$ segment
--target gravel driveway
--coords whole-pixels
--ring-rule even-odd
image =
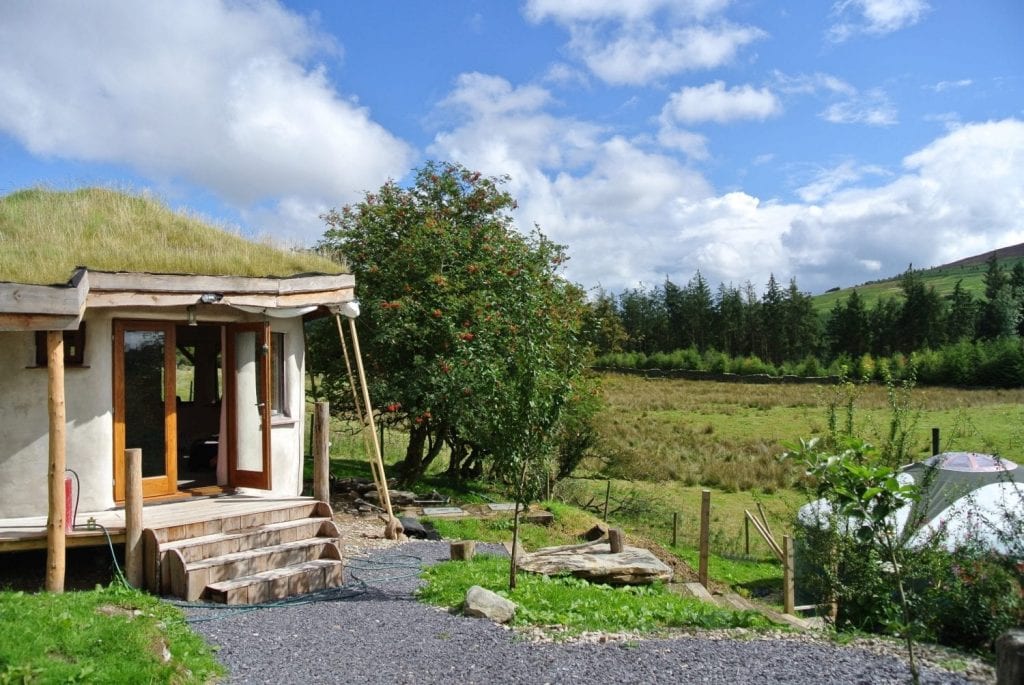
[[[426,564],[448,558],[448,544],[441,542],[412,542],[372,552],[369,559],[379,567],[352,570],[367,583],[367,589],[344,600],[242,612],[189,609],[194,628],[219,648],[218,658],[229,668],[231,683],[681,683],[909,683],[909,669],[895,657],[875,655],[863,650],[806,639],[728,639],[712,636],[689,636],[666,639],[610,640],[605,642],[541,643],[527,641],[512,631],[485,620],[465,618],[419,603],[411,596],[418,582],[409,567],[414,556]],[[921,676],[924,683],[968,683],[962,677],[941,671],[925,670]]]

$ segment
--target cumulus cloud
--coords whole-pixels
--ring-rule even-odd
[[[722,81],[716,81],[699,87],[685,87],[671,95],[662,112],[662,118],[690,124],[708,121],[723,123],[746,119],[763,120],[781,113],[782,107],[777,97],[767,88],[757,89],[750,85],[736,86],[727,89]]]
[[[851,285],[884,274],[897,274],[909,264],[937,264],[971,253],[1024,241],[1024,190],[1018,180],[1024,176],[1024,122],[1015,119],[961,126],[905,158],[900,169],[885,169],[848,159],[814,171],[797,191],[795,201],[759,197],[743,192],[717,193],[701,174],[670,157],[600,126],[547,112],[551,100],[492,76],[471,75],[460,79],[448,103],[475,103],[471,106],[447,107],[450,123],[436,137],[429,152],[493,174],[511,174],[511,190],[519,200],[519,227],[540,226],[550,237],[571,246],[567,276],[587,286],[601,285],[614,291],[644,283],[659,283],[667,276],[684,283],[698,268],[712,283],[752,281],[759,289],[773,272],[778,279],[798,274],[800,287],[818,292],[835,285]]]
[[[524,15],[533,22],[552,20],[566,27],[570,34],[569,48],[597,77],[608,83],[620,85],[640,85],[686,71],[713,68],[731,62],[742,47],[765,36],[763,31],[755,27],[737,25],[724,20],[719,16],[728,4],[728,0],[691,0],[685,3],[666,0],[638,0],[634,3],[615,0],[531,0],[524,6]]]
[[[964,88],[972,85],[973,81],[970,79],[959,79],[961,80],[951,81],[943,80],[925,88],[940,93],[952,89]]]
[[[243,212],[267,213],[254,207],[279,207],[278,220],[287,223],[292,237],[313,238],[323,231],[315,208],[346,202],[390,177],[404,174],[413,158],[410,147],[374,122],[368,110],[335,90],[316,56],[341,52],[307,20],[273,2],[233,3],[184,0],[171,6],[157,3],[118,6],[106,3],[72,4],[56,8],[46,3],[6,4],[0,11],[0,129],[37,155],[124,165],[160,181],[200,185]]]
[[[833,41],[842,42],[859,33],[881,35],[893,32],[918,23],[931,7],[925,0],[843,0],[835,4],[833,9],[839,20],[829,28],[828,36]]]

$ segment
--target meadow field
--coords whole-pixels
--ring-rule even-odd
[[[641,481],[674,481],[686,486],[702,485],[724,490],[769,493],[794,486],[801,474],[797,466],[780,459],[786,443],[827,433],[830,404],[842,426],[851,405],[855,434],[879,445],[885,440],[893,413],[887,388],[881,385],[827,386],[727,383],[610,374],[601,374],[605,404],[597,420],[599,439],[595,456],[583,464],[580,473]],[[992,390],[925,387],[911,389],[895,398],[902,408],[902,420],[911,429],[908,462],[930,455],[932,427],[940,428],[941,450],[993,452],[1019,462],[1024,431],[1024,389]]]

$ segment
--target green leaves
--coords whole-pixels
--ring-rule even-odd
[[[391,182],[354,205],[324,215],[328,228],[317,249],[342,256],[351,265],[364,313],[359,321],[364,354],[369,362],[371,396],[382,406],[399,406],[400,410],[387,412],[387,420],[422,434],[422,439],[412,438],[403,464],[405,481],[416,480],[429,462],[428,444],[448,444],[453,454],[463,454],[469,465],[486,454],[493,463],[516,463],[522,456],[549,452],[564,407],[570,402],[581,374],[588,349],[577,342],[582,336],[583,292],[557,275],[566,258],[565,249],[535,230],[525,235],[516,230],[511,219],[516,201],[503,188],[506,178],[488,178],[455,164],[430,162],[418,171],[411,187],[403,188]],[[320,358],[312,365],[328,379],[343,379],[345,371],[336,359]]]

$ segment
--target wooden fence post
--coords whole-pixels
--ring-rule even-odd
[[[608,512],[610,495],[610,491],[611,485],[609,478],[606,482],[606,494],[604,504],[604,512],[603,519],[606,524],[608,521]]]
[[[617,528],[610,528],[608,532],[609,545],[610,553],[615,554],[622,552],[624,544],[624,538],[622,530]]]
[[[330,433],[330,420],[329,403],[325,401],[320,401],[315,404],[313,419],[314,442],[313,447],[313,486],[315,499],[330,504],[329,457]]]
[[[673,512],[672,535],[672,546],[676,547],[678,543],[678,512]]]
[[[749,557],[750,555],[749,523],[749,519],[745,514],[744,519],[744,532],[745,552],[745,556]]]
[[[940,429],[937,427],[933,427],[931,432],[932,444],[932,455],[938,455],[940,451]]]
[[[65,501],[66,439],[66,421],[63,332],[59,331],[47,331],[48,390],[48,507],[47,530],[47,559],[45,588],[47,592],[63,593],[64,587],[66,562]]]
[[[785,614],[794,614],[795,600],[794,565],[794,553],[792,537],[787,535],[783,537],[783,609]]]
[[[708,584],[709,538],[710,516],[710,506],[711,494],[710,490],[702,490],[700,529],[699,550],[699,562],[698,577],[700,584],[707,588]]]
[[[143,530],[143,490],[142,467],[142,450],[138,448],[130,448],[125,450],[126,483],[125,488],[125,564],[126,580],[131,587],[142,588],[144,581],[144,562],[142,534]]]

